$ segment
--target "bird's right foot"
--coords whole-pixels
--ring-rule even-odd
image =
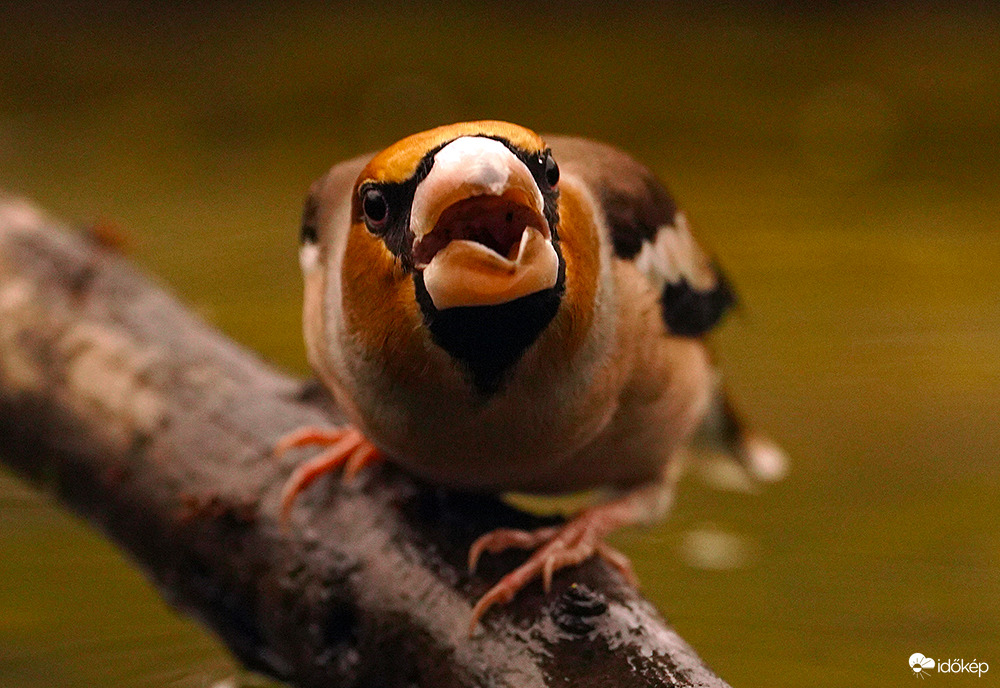
[[[381,451],[353,426],[346,426],[339,428],[303,427],[284,436],[274,445],[273,454],[277,459],[292,448],[315,445],[329,448],[297,467],[283,486],[281,496],[280,521],[286,522],[296,498],[306,487],[323,474],[343,468],[343,483],[349,483],[367,465],[383,458]]]

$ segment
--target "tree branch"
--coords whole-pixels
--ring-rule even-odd
[[[269,456],[274,441],[285,432],[306,424],[330,425],[337,415],[317,389],[281,375],[198,320],[119,257],[83,236],[70,234],[24,201],[0,197],[0,459],[84,515],[129,552],[173,604],[203,620],[247,666],[300,686],[725,686],[640,596],[597,558],[558,574],[550,595],[533,584],[506,607],[490,612],[473,638],[466,633],[472,603],[523,555],[489,557],[475,577],[465,571],[466,552],[474,537],[492,528],[537,526],[540,521],[486,497],[457,495],[420,485],[391,466],[369,471],[351,488],[326,479],[301,497],[289,528],[280,527],[276,519],[279,489],[293,464],[307,455],[294,451],[280,463]]]

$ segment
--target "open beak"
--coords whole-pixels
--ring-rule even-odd
[[[416,189],[411,209],[410,228],[415,237],[413,251],[416,268],[423,271],[424,285],[437,309],[501,304],[555,286],[558,275],[558,257],[551,241],[551,230],[544,216],[544,200],[527,166],[499,141],[483,137],[461,137],[442,148],[436,155],[430,172]]]

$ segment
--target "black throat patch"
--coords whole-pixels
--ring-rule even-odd
[[[556,315],[565,290],[565,265],[558,243],[554,239],[553,244],[559,260],[557,281],[553,287],[499,305],[458,307],[438,311],[424,285],[422,271],[413,271],[417,299],[427,326],[435,343],[464,365],[471,383],[481,395],[490,396],[501,389],[507,375]]]

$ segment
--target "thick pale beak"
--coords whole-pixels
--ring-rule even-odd
[[[416,268],[422,270],[424,285],[438,310],[462,306],[498,305],[552,287],[558,278],[558,257],[551,241],[551,231],[544,216],[544,200],[527,166],[501,142],[483,137],[462,137],[443,147],[436,155],[430,173],[417,187],[411,208],[410,227],[415,236],[413,251]]]

